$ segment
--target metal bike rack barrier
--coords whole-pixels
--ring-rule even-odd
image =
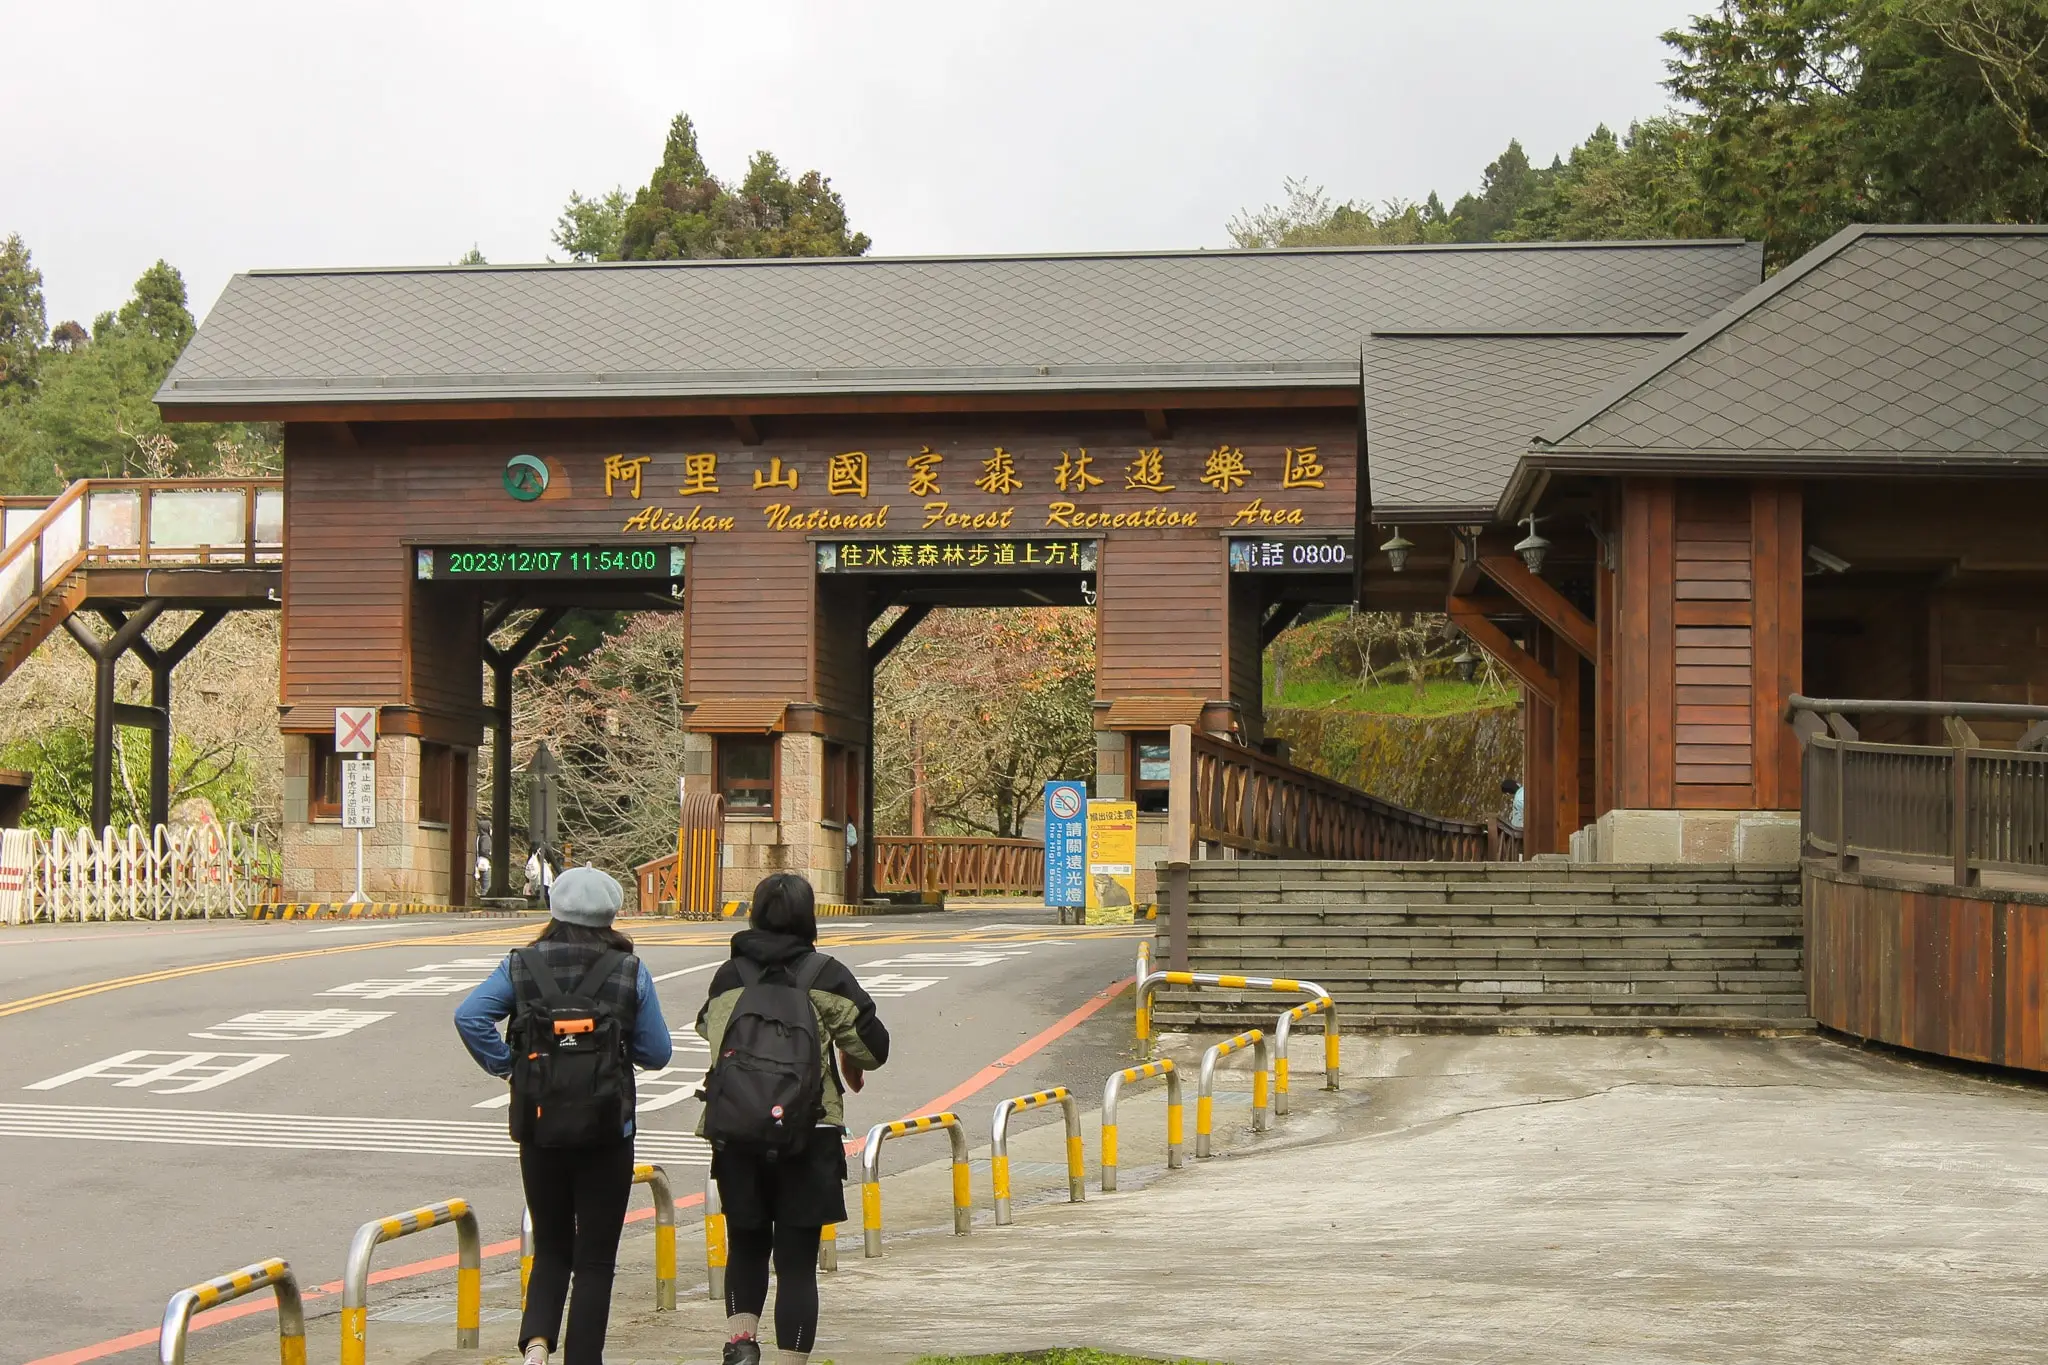
[[[955,1234],[965,1236],[971,1231],[972,1212],[969,1179],[969,1154],[964,1129],[956,1114],[946,1112],[875,1125],[868,1133],[862,1157],[862,1196],[865,1257],[874,1258],[882,1256],[882,1215],[879,1161],[883,1143],[890,1138],[943,1129],[948,1133],[951,1144]]]
[[[1138,1031],[1137,1039],[1141,1057],[1149,1057],[1152,1043],[1151,1016],[1152,998],[1161,986],[1178,986],[1200,988],[1239,990],[1261,990],[1285,993],[1298,993],[1330,1001],[1334,1012],[1334,1000],[1329,991],[1315,982],[1294,978],[1265,978],[1234,975],[1167,971],[1153,971],[1140,978],[1137,989]]]
[[[1010,1119],[1015,1114],[1056,1104],[1062,1108],[1066,1131],[1066,1152],[1071,1202],[1083,1202],[1085,1198],[1085,1159],[1078,1106],[1065,1086],[1003,1100],[995,1107],[992,1125],[991,1171],[996,1226],[1013,1224],[1008,1147]]]
[[[1213,1100],[1215,1072],[1221,1059],[1248,1046],[1253,1047],[1253,1132],[1262,1132],[1268,1129],[1268,1048],[1263,1030],[1253,1029],[1210,1047],[1203,1055],[1199,1072],[1196,1129],[1196,1158],[1205,1159],[1212,1155]]]
[[[722,1301],[725,1296],[727,1263],[729,1254],[726,1221],[716,1180],[707,1173],[704,1202],[704,1232],[708,1285],[707,1297],[712,1301]]]
[[[458,1237],[456,1340],[457,1349],[477,1349],[480,1345],[481,1287],[481,1241],[479,1223],[467,1200],[453,1199],[361,1225],[351,1241],[343,1281],[340,1356],[341,1365],[366,1365],[367,1293],[372,1255],[378,1245],[453,1221]]]
[[[1167,1089],[1167,1119],[1168,1169],[1180,1169],[1183,1164],[1183,1088],[1178,1070],[1172,1059],[1161,1059],[1112,1074],[1105,1084],[1102,1109],[1101,1164],[1101,1188],[1104,1193],[1117,1190],[1118,1150],[1118,1102],[1124,1084],[1160,1076],[1165,1078]]]
[[[1340,1041],[1338,1015],[1333,1003],[1326,997],[1318,997],[1281,1014],[1276,1026],[1273,1051],[1274,1107],[1276,1115],[1284,1116],[1289,1113],[1290,1074],[1289,1049],[1292,1025],[1319,1013],[1324,1013],[1325,1089],[1332,1092],[1340,1090]]]
[[[655,1221],[655,1311],[674,1311],[676,1307],[677,1251],[673,1191],[665,1171],[660,1165],[641,1163],[634,1166],[633,1183],[648,1185],[654,1203]]]
[[[167,1302],[159,1335],[158,1349],[160,1365],[184,1365],[186,1340],[193,1314],[233,1301],[266,1288],[275,1289],[281,1365],[306,1365],[306,1351],[303,1306],[299,1287],[287,1260],[272,1258],[175,1292]]]

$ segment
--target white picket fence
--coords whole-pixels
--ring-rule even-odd
[[[269,892],[267,872],[276,862],[255,829],[232,824],[144,829],[131,825],[123,835],[110,826],[96,836],[90,829],[40,831],[12,829],[0,833],[0,924],[127,919],[155,920],[246,916]]]

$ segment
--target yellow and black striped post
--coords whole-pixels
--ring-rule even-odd
[[[1010,1169],[1008,1150],[1009,1125],[1013,1115],[1054,1104],[1061,1105],[1066,1128],[1066,1149],[1071,1203],[1085,1200],[1085,1163],[1078,1106],[1065,1086],[1003,1100],[995,1108],[992,1125],[991,1168],[996,1226],[1012,1224]]]
[[[1183,1095],[1181,1077],[1172,1059],[1161,1059],[1112,1074],[1105,1084],[1102,1111],[1101,1151],[1101,1189],[1105,1192],[1116,1191],[1119,1154],[1118,1104],[1124,1085],[1156,1077],[1164,1077],[1167,1089],[1167,1133],[1169,1170],[1183,1166]]]
[[[655,1284],[655,1311],[673,1311],[676,1307],[677,1254],[675,1220],[675,1205],[671,1186],[664,1169],[656,1164],[639,1163],[634,1167],[633,1182],[648,1185],[654,1202],[656,1279]]]
[[[725,1297],[728,1256],[727,1226],[717,1182],[707,1174],[704,1203],[704,1235],[706,1251],[708,1298],[712,1301],[722,1301]]]
[[[466,1199],[452,1199],[360,1225],[352,1239],[343,1280],[340,1357],[341,1365],[365,1365],[367,1354],[367,1293],[372,1255],[377,1245],[451,1222],[455,1225],[458,1237],[456,1344],[459,1349],[476,1349],[480,1344],[481,1288],[481,1242],[479,1222]]]
[[[948,1133],[952,1151],[952,1176],[955,1235],[967,1235],[971,1230],[972,1216],[968,1149],[963,1126],[955,1113],[944,1112],[875,1125],[868,1133],[862,1156],[862,1202],[865,1257],[872,1258],[882,1256],[882,1206],[880,1180],[880,1156],[883,1143],[891,1138],[943,1129]]]
[[[184,1365],[186,1340],[193,1315],[268,1288],[275,1290],[281,1365],[306,1365],[306,1352],[302,1298],[289,1262],[273,1257],[174,1293],[167,1303],[160,1330],[158,1346],[160,1365]]]
[[[1215,1072],[1221,1059],[1250,1046],[1253,1050],[1253,1128],[1255,1132],[1267,1131],[1268,1086],[1268,1050],[1263,1030],[1253,1029],[1208,1048],[1203,1056],[1199,1072],[1196,1129],[1196,1158],[1205,1159],[1211,1156],[1211,1136],[1213,1128],[1213,1097]]]
[[[1135,1012],[1135,1029],[1141,1052],[1149,1052],[1150,1034],[1150,998],[1141,990],[1136,993]],[[1136,951],[1136,970],[1135,981],[1142,984],[1150,974],[1151,946],[1149,940],[1139,940]]]
[[[1136,993],[1138,1051],[1141,1058],[1149,1056],[1152,1042],[1152,1003],[1157,991],[1164,986],[1302,994],[1330,1002],[1330,1022],[1335,1023],[1334,1000],[1329,991],[1317,983],[1303,979],[1249,977],[1240,975],[1166,971],[1151,971],[1139,976]]]
[[[1319,996],[1280,1015],[1276,1030],[1273,1063],[1274,1085],[1274,1107],[1277,1115],[1284,1116],[1289,1113],[1290,1078],[1290,1038],[1293,1025],[1319,1013],[1323,1014],[1326,1090],[1337,1091],[1340,1087],[1340,1039],[1337,1013],[1332,1002]]]

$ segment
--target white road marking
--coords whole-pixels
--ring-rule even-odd
[[[137,1109],[92,1106],[0,1104],[0,1135],[157,1144],[511,1158],[518,1153],[502,1121],[410,1120],[393,1118]],[[635,1137],[637,1158],[686,1165],[709,1165],[709,1145],[689,1133],[640,1130]]]
[[[326,1009],[306,1011],[280,1010],[251,1012],[212,1026],[210,1030],[189,1034],[195,1038],[225,1041],[312,1041],[342,1037],[375,1022],[393,1017],[391,1013]]]
[[[314,934],[325,934],[375,932],[392,926],[376,923],[338,925],[312,929],[308,932]]]
[[[946,980],[943,976],[922,977],[902,975],[884,972],[871,977],[863,976],[858,977],[860,984],[871,996],[879,998],[898,998]]]
[[[341,996],[372,1000],[419,996],[444,996],[469,992],[481,984],[480,980],[468,978],[418,977],[417,978],[373,979],[349,983],[320,993],[325,996]]]
[[[995,950],[984,949],[963,951],[910,953],[865,964],[859,970],[863,971],[884,967],[905,967],[928,968],[938,966],[973,967],[986,967],[1001,964],[1007,960],[1029,955],[1030,949]]]
[[[284,1058],[289,1054],[204,1052],[182,1052],[134,1050],[22,1087],[28,1090],[51,1090],[85,1079],[107,1079],[119,1088],[142,1088],[181,1080],[189,1083],[151,1091],[159,1095],[187,1094],[208,1091]]]
[[[706,1068],[672,1068],[643,1072],[636,1077],[636,1113],[659,1111],[694,1096],[706,1073]],[[509,1109],[510,1095],[508,1090],[471,1105],[473,1109]],[[654,1085],[650,1102],[650,1082]],[[698,1050],[708,1053],[708,1046]]]
[[[712,970],[719,966],[723,965],[723,961],[715,961],[652,976],[652,979],[656,984],[687,975]]]
[[[464,958],[407,969],[415,973],[440,972],[445,971],[471,973],[479,972],[486,976],[494,972],[504,959],[499,957],[485,958]]]

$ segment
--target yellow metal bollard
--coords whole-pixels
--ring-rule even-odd
[[[520,1300],[522,1311],[525,1306],[534,1257],[533,1242],[533,1226],[530,1209],[522,1209],[521,1242],[519,1256]]]
[[[634,1167],[633,1181],[649,1185],[655,1208],[656,1311],[673,1311],[676,1307],[677,1258],[674,1197],[665,1170],[659,1165],[641,1163]]]
[[[478,1221],[467,1200],[452,1199],[360,1225],[352,1240],[344,1274],[341,1313],[341,1365],[365,1365],[367,1354],[367,1292],[372,1254],[378,1245],[452,1221],[458,1233],[456,1344],[459,1349],[476,1349],[480,1344],[481,1290],[481,1241]]]
[[[1182,1082],[1172,1059],[1161,1059],[1112,1074],[1105,1084],[1102,1112],[1101,1150],[1101,1189],[1105,1192],[1116,1191],[1119,1154],[1118,1139],[1118,1102],[1124,1084],[1154,1077],[1164,1077],[1167,1088],[1168,1169],[1179,1169],[1183,1163],[1183,1101]]]
[[[818,1269],[822,1272],[837,1272],[837,1224],[825,1224],[821,1230],[821,1238],[818,1256]]]
[[[862,1194],[864,1249],[867,1258],[882,1256],[882,1210],[879,1161],[883,1143],[890,1138],[943,1129],[949,1134],[953,1158],[952,1177],[955,1235],[966,1235],[971,1231],[972,1215],[967,1144],[963,1128],[956,1114],[946,1112],[875,1125],[868,1134],[862,1157]]]
[[[706,1252],[708,1299],[719,1302],[725,1298],[726,1269],[728,1260],[727,1225],[716,1180],[707,1175],[704,1202],[704,1235]]]
[[[1054,1104],[1061,1105],[1066,1128],[1066,1148],[1071,1203],[1085,1200],[1085,1164],[1078,1107],[1066,1087],[1056,1087],[1050,1090],[1004,1100],[996,1106],[992,1124],[991,1169],[996,1224],[1003,1227],[1012,1223],[1010,1172],[1008,1149],[1009,1122],[1014,1114]]]
[[[1151,1024],[1150,997],[1140,990],[1135,993],[1136,1035],[1140,1048],[1141,1055],[1149,1051]],[[1150,973],[1151,947],[1149,940],[1139,940],[1136,952],[1136,983],[1143,983]]]
[[[1290,1038],[1293,1025],[1316,1014],[1323,1014],[1326,1082],[1325,1089],[1336,1092],[1340,1087],[1340,1040],[1338,1015],[1333,1002],[1326,997],[1318,997],[1281,1014],[1276,1028],[1273,1063],[1275,1112],[1282,1117],[1289,1113],[1290,1081]]]
[[[1214,1045],[1205,1052],[1202,1059],[1198,1082],[1196,1157],[1203,1160],[1211,1156],[1211,1136],[1213,1125],[1213,1092],[1215,1071],[1221,1059],[1248,1046],[1254,1049],[1253,1098],[1254,1132],[1266,1131],[1268,1102],[1267,1083],[1268,1050],[1263,1031],[1254,1029]]]
[[[302,1299],[297,1282],[287,1260],[272,1258],[174,1293],[167,1303],[158,1338],[159,1365],[184,1365],[186,1339],[193,1315],[270,1287],[275,1290],[281,1365],[305,1365],[306,1353]]]
[[[1153,997],[1161,986],[1168,986],[1238,990],[1262,990],[1283,993],[1297,993],[1334,1001],[1327,990],[1315,982],[1292,978],[1263,978],[1237,975],[1167,971],[1150,971],[1139,978],[1136,991],[1139,1024],[1137,1041],[1140,1058],[1149,1056],[1151,1045],[1151,1009]]]

